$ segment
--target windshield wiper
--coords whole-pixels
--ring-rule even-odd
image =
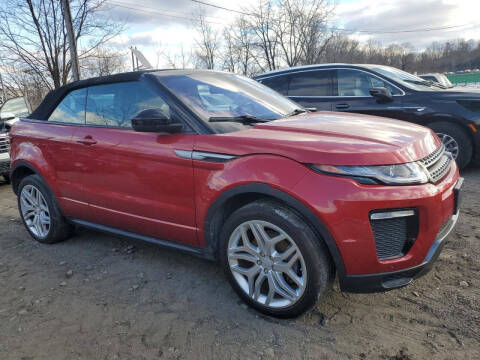
[[[264,119],[258,118],[254,116],[248,115],[240,115],[242,116],[228,117],[211,117],[209,118],[209,122],[239,122],[244,124],[261,123],[272,121],[274,119]]]
[[[289,113],[283,116],[284,118],[293,116],[304,113],[308,112],[308,110],[299,108],[296,108],[296,109]]]

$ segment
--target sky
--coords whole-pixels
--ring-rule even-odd
[[[374,39],[385,45],[392,43],[411,43],[417,50],[421,50],[433,42],[462,38],[480,40],[480,0],[336,0],[336,14],[330,25],[338,28],[347,29],[346,33],[353,38],[363,41]],[[201,11],[212,26],[219,29],[231,23],[238,14],[234,12],[200,4],[194,0],[107,0],[108,8],[102,15],[125,23],[127,28],[125,33],[113,39],[112,43],[119,48],[127,48],[133,45],[143,52],[154,67],[164,66],[164,58],[158,56],[158,52],[171,53],[177,52],[183,46],[186,50],[194,45],[194,27],[193,20]],[[240,11],[255,3],[258,0],[202,0],[204,2]]]

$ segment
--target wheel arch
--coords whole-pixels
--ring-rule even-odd
[[[446,123],[456,127],[462,131],[466,135],[469,140],[472,147],[472,154],[469,162],[476,161],[480,159],[480,136],[475,136],[467,121],[465,119],[452,116],[448,114],[439,114],[432,117],[427,120],[424,125],[429,127],[433,124],[438,123]]]
[[[36,174],[41,177],[44,182],[46,183],[44,178],[35,166],[25,161],[21,160],[16,162],[12,167],[10,173],[10,177],[13,191],[18,196],[18,187],[22,179],[27,176]]]
[[[267,199],[279,202],[294,210],[314,231],[326,247],[328,249],[329,255],[341,279],[345,274],[345,269],[342,257],[333,238],[325,226],[312,211],[303,202],[288,194],[267,184],[261,183],[251,183],[244,185],[240,185],[223,192],[212,204],[209,208],[204,223],[204,234],[206,242],[206,251],[211,258],[218,258],[218,252],[219,237],[222,227],[229,215],[241,207],[253,201],[261,199]]]
[[[448,114],[437,114],[426,119],[425,126],[429,127],[435,123],[445,122],[456,126],[466,133],[470,140],[473,147],[473,153],[475,154],[477,145],[471,128],[469,126],[466,120],[458,118]]]

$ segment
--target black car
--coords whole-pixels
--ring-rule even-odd
[[[327,65],[312,65],[278,70],[258,75],[255,79],[308,108],[315,108],[316,110],[341,111],[375,115],[409,121],[429,127],[436,132],[462,169],[472,161],[480,164],[480,90],[457,87],[449,89],[393,67],[373,65],[329,64]]]

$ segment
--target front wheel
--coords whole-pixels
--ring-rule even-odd
[[[246,303],[264,314],[280,317],[295,317],[310,309],[327,290],[333,274],[331,263],[326,249],[311,228],[292,210],[278,203],[271,201],[257,201],[246,205],[233,213],[226,222],[221,235],[220,258],[228,279],[233,288]]]
[[[446,122],[436,122],[429,125],[430,128],[435,131],[445,146],[446,150],[451,153],[453,157],[456,161],[460,169],[465,168],[471,160],[473,152],[473,145],[470,138],[464,129],[455,124]]]

